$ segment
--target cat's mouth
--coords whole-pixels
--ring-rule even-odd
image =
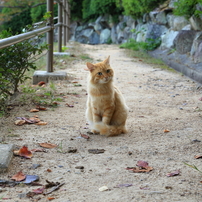
[[[106,77],[101,80],[100,79],[100,83],[108,83],[111,79],[111,77]]]

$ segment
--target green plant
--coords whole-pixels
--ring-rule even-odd
[[[119,47],[122,48],[131,49],[137,51],[141,50],[148,51],[154,50],[156,48],[161,44],[161,42],[160,38],[154,39],[147,38],[145,42],[137,42],[133,39],[129,39],[129,41],[125,43],[124,43]]]
[[[68,47],[64,46],[62,46],[62,52],[64,52],[69,49]]]
[[[201,173],[202,173],[202,171],[198,169],[195,165],[191,165],[184,162],[183,161],[184,164],[192,168]]]
[[[122,7],[123,7],[125,16],[126,15],[130,15],[134,17],[134,18],[138,18],[142,16],[144,14],[149,12],[155,8],[161,3],[165,2],[165,0],[132,0],[125,0],[119,1],[121,0],[116,0],[116,2],[117,6]]]
[[[200,3],[201,4],[202,4],[202,0],[191,0],[193,1],[185,0],[178,0],[175,4],[174,14],[180,16],[184,16],[188,18],[192,16],[193,15],[198,16],[202,15],[202,11],[196,9],[196,4]]]
[[[122,13],[123,9],[122,7],[117,7],[116,4],[116,0],[84,0],[82,5],[83,7],[82,11],[83,15],[83,19],[87,20],[92,19],[94,19],[101,15],[109,14],[113,16],[113,19],[116,19],[116,16],[120,15]]]
[[[43,50],[47,49],[48,46],[45,44],[38,44],[38,40],[40,39],[40,36],[35,38],[18,43],[0,50],[0,56],[1,54],[0,61],[0,104],[1,102],[0,109],[0,113],[2,113],[5,109],[5,104],[8,98],[18,91],[18,88],[19,84],[24,82],[28,79],[31,78],[25,74],[26,72],[31,70],[32,69],[36,69],[35,62],[38,58],[38,57],[42,52]],[[10,31],[5,30],[0,33],[0,39],[7,38],[11,36],[12,36],[11,31]]]

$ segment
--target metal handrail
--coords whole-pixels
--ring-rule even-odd
[[[52,15],[49,19],[49,25],[41,28],[38,28],[32,31],[24,33],[0,40],[0,49],[10,46],[23,41],[37,36],[42,34],[47,33],[47,43],[49,44],[49,48],[47,54],[47,72],[53,72],[53,29],[57,27],[59,27],[58,40],[61,43],[58,43],[58,49],[60,53],[62,49],[62,27],[63,29],[63,36],[64,40],[63,42],[65,46],[67,44],[65,43],[69,40],[70,26],[69,27],[70,19],[70,13],[69,15],[70,10],[69,5],[69,1],[67,0],[56,0],[58,3],[58,5],[60,12],[59,11],[59,16],[55,18],[54,19]],[[53,8],[54,0],[47,0],[47,11],[53,14]],[[57,24],[53,24],[53,20],[55,19],[58,18],[58,22]],[[41,22],[35,24],[40,25]],[[64,14],[63,19],[62,17],[62,13]],[[63,7],[63,13],[60,9],[62,9]]]
[[[45,33],[51,30],[53,28],[50,26],[45,26],[47,27],[40,28],[36,30],[31,31],[26,33],[24,33],[14,36],[8,37],[10,38],[5,38],[0,40],[0,49],[10,46],[23,41],[27,39],[33,38],[34,37]]]

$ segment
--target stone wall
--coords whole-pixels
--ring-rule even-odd
[[[79,43],[94,44],[98,44],[111,43],[120,44],[126,42],[130,39],[133,39],[138,42],[143,42],[147,41],[151,39],[154,41],[160,38],[161,42],[160,47],[157,49],[172,55],[173,53],[178,54],[184,55],[190,59],[194,64],[198,64],[202,63],[202,16],[197,18],[193,15],[190,19],[186,19],[185,17],[173,15],[174,2],[178,0],[169,0],[167,4],[149,13],[146,13],[141,19],[135,20],[129,16],[119,16],[119,23],[113,23],[112,18],[110,15],[99,16],[95,22],[81,24],[77,22],[71,23],[71,40],[81,42]],[[202,11],[202,5],[198,4],[197,8]]]

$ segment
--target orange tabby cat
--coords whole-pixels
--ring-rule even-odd
[[[128,113],[128,108],[122,95],[120,91],[113,85],[113,81],[114,71],[110,66],[109,61],[110,56],[102,62],[94,64],[87,62],[87,70],[90,72],[88,80],[88,96],[87,105],[86,116],[91,128],[93,133],[99,133],[102,135],[112,136],[127,132],[125,125]]]

